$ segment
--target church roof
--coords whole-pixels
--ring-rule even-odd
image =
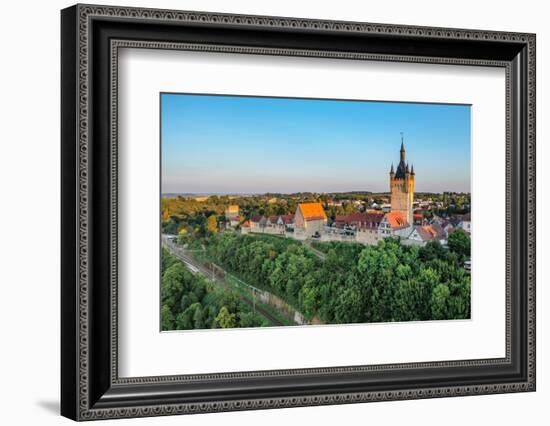
[[[395,178],[398,179],[405,179],[406,167],[404,160],[401,160],[397,168],[397,170],[395,174]]]
[[[407,174],[414,175],[414,167],[409,168],[409,164],[405,162],[405,151],[403,139],[402,140],[400,151],[400,161],[397,167],[394,178],[397,179],[405,179]],[[393,174],[393,162],[389,173]]]

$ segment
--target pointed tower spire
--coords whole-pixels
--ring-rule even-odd
[[[405,160],[405,154],[404,141],[403,132],[401,132],[401,142],[400,156],[400,160],[403,161]]]
[[[390,174],[394,174],[394,166],[392,162],[391,167]]]
[[[410,173],[409,165],[410,164],[406,163],[406,173]]]
[[[411,174],[414,175],[415,174],[414,171],[414,165],[411,164]]]

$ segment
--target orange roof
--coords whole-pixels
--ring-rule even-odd
[[[417,227],[417,231],[419,235],[423,240],[440,239],[444,239],[445,235],[443,230],[440,226],[436,225],[428,225],[422,226]]]
[[[402,228],[408,226],[408,223],[401,213],[396,211],[393,211],[388,213],[387,214],[386,216],[392,228]]]
[[[241,226],[242,227],[251,227],[251,224],[249,220],[245,221]]]
[[[427,232],[433,237],[437,236],[437,232],[435,231],[431,225],[426,225],[428,226],[423,226],[422,229]]]
[[[327,220],[327,217],[325,213],[321,203],[299,203],[298,208],[301,212],[303,217],[305,221],[318,220]]]
[[[229,205],[226,210],[227,213],[238,213],[239,211],[239,206],[237,205]]]

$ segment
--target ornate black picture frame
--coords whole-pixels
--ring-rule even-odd
[[[62,337],[61,414],[75,420],[85,420],[254,409],[528,391],[535,391],[535,34],[517,33],[254,16],[83,5],[76,5],[61,12],[62,86],[62,151],[62,264],[61,305]],[[503,67],[506,71],[506,198],[506,354],[505,358],[365,366],[328,366],[324,368],[174,376],[118,378],[117,329],[117,52],[120,47],[172,49],[312,57]]]

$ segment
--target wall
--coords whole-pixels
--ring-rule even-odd
[[[59,66],[59,9],[72,4],[66,1],[52,0],[47,2],[30,1],[2,3],[2,60],[0,86],[1,123],[0,130],[0,178],[3,200],[0,210],[0,243],[2,259],[0,270],[0,322],[3,336],[0,354],[1,423],[8,425],[27,424],[53,425],[70,423],[57,415],[59,387]],[[547,245],[550,236],[547,218],[538,215],[538,389],[537,393],[306,408],[165,418],[109,421],[100,424],[210,425],[227,424],[251,425],[300,424],[332,425],[353,423],[427,425],[472,425],[484,420],[498,425],[544,424],[543,416],[547,417],[550,398],[550,377],[548,344],[550,332],[548,289],[549,268],[543,263],[550,255]],[[104,0],[105,4],[124,4],[138,6],[393,23],[534,32],[538,34],[538,161],[541,166],[550,153],[548,145],[548,121],[543,119],[550,114],[548,86],[550,33],[542,1],[466,1],[456,2],[395,0],[386,2],[373,2],[341,0],[337,2],[281,0],[266,2],[239,0],[146,1]],[[550,181],[550,168],[538,167],[538,198],[544,212],[547,203],[543,196]]]

